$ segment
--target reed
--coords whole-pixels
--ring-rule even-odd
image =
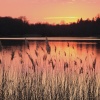
[[[79,73],[79,74],[83,73],[83,67],[81,67]]]
[[[93,68],[95,72],[96,62],[96,57],[93,62]]]
[[[15,51],[12,50],[11,55],[11,62],[13,60],[15,55]]]
[[[90,100],[94,99],[95,100],[99,100],[98,92],[100,91],[100,90],[98,91],[98,88],[100,88],[100,81],[98,84],[98,79],[95,79],[99,77],[95,76],[95,77],[90,76],[92,77],[87,76],[87,81],[85,81],[86,79],[84,78],[80,83],[80,80],[78,80],[82,77],[75,74],[71,75],[65,74],[62,76],[59,75],[61,74],[57,74],[54,76],[48,74],[50,73],[47,73],[46,78],[43,78],[44,73],[43,72],[39,73],[32,74],[28,73],[20,73],[20,75],[21,76],[17,77],[17,84],[15,86],[11,85],[12,84],[16,84],[13,82],[11,83],[11,82],[9,83],[9,80],[6,73],[8,72],[4,71],[2,82],[1,81],[2,85],[0,87],[1,92],[0,97],[1,100],[35,100],[54,100],[67,100],[65,99],[73,100],[77,99]],[[10,86],[11,84],[10,88],[9,86],[9,84]],[[13,92],[10,92],[11,91]]]
[[[41,49],[44,53],[45,51],[42,46]]]
[[[43,56],[43,61],[46,61],[47,57],[47,55],[45,53]]]
[[[36,50],[40,49],[39,48],[39,45],[37,41],[36,43]]]
[[[56,54],[57,49],[56,45],[54,50],[55,52]]]
[[[56,68],[55,67],[55,65],[52,59],[53,58],[51,58],[48,63],[52,65],[52,69]]]
[[[38,53],[35,49],[35,54],[38,58]]]
[[[29,43],[27,39],[25,37],[25,44],[26,48],[30,49]]]
[[[46,38],[46,50],[49,55],[51,51],[51,48],[48,41],[47,36]]]
[[[22,53],[20,52],[18,52],[20,58],[22,58]]]
[[[64,62],[60,57],[64,52],[58,51],[61,53],[57,55],[57,51],[55,52],[56,54],[56,58],[53,59],[53,56],[50,55],[51,50],[50,52],[49,50],[49,56],[48,54],[48,50],[44,49],[45,48],[39,50],[47,51],[47,53],[43,52],[43,57],[42,55],[40,60],[40,54],[38,57],[38,49],[34,50],[36,56],[37,57],[33,59],[33,56],[28,52],[22,53],[19,49],[18,53],[18,57],[23,61],[23,64],[20,64],[19,69],[20,70],[14,70],[15,65],[14,67],[12,64],[13,68],[12,70],[10,66],[10,70],[6,69],[7,66],[6,65],[5,61],[2,61],[2,64],[0,64],[0,100],[99,100],[100,98],[100,75],[96,73],[92,72],[92,74],[86,73],[84,71],[85,64],[83,64],[87,61],[87,57],[86,57],[84,62],[81,58],[78,58],[79,59],[78,62],[75,58],[72,62],[73,63],[68,63],[69,60],[68,59],[67,52],[64,60]],[[27,56],[32,65],[33,71],[30,69],[23,70],[26,68],[24,67],[27,67],[29,68],[31,66],[29,62],[26,66],[24,59],[22,58]],[[17,53],[15,52],[18,50],[14,51],[12,49],[12,52],[10,60],[13,62]],[[92,63],[92,67],[95,71],[96,69],[97,57],[96,59],[95,57]],[[69,71],[74,69],[72,68],[76,66],[80,68],[78,73],[73,71],[74,72]],[[49,69],[48,69],[45,71],[42,70],[42,67],[41,67],[43,62],[45,62],[45,65],[42,66],[45,67],[49,66]],[[53,73],[52,72],[50,69],[50,65],[52,67]],[[5,53],[2,57],[3,59],[6,54]],[[59,66],[59,72],[57,69],[58,65]],[[85,65],[88,67],[91,65]],[[61,70],[60,69],[63,68],[63,71]],[[59,58],[60,60],[60,65],[59,62]],[[70,56],[70,60],[72,56]],[[65,70],[69,68],[69,70]],[[47,42],[46,45],[48,44]]]
[[[26,51],[26,53],[28,56],[32,64],[32,67],[35,73],[35,64],[33,58],[32,59],[31,55],[29,55]]]
[[[68,69],[68,63],[66,62],[64,62],[64,71],[65,71],[67,67]]]

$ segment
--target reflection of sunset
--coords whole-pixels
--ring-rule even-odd
[[[23,49],[22,47],[23,52],[20,51],[20,48],[17,49],[13,47],[13,51],[14,51],[15,51],[15,55],[13,61],[9,61],[11,60],[11,53],[12,51],[6,50],[4,52],[3,58],[5,59],[4,64],[6,61],[6,65],[11,66],[12,70],[17,69],[15,70],[19,70],[21,68],[20,66],[24,64],[24,69],[27,70],[29,69],[32,70],[32,62],[29,56],[32,58],[34,63],[36,67],[36,70],[38,67],[38,70],[47,70],[47,69],[52,71],[52,66],[54,66],[54,70],[58,70],[58,72],[61,71],[61,72],[64,71],[64,64],[67,63],[68,65],[68,69],[71,70],[77,70],[78,74],[81,67],[84,69],[84,72],[89,72],[87,71],[92,70],[93,63],[95,60],[96,58],[96,71],[100,71],[99,66],[100,61],[99,56],[99,50],[98,52],[96,46],[95,42],[91,43],[93,42],[86,43],[88,42],[67,42],[55,41],[51,42],[50,40],[49,44],[51,49],[50,54],[47,53],[46,48],[46,42],[29,42],[29,47],[28,49],[26,45]],[[0,59],[2,59],[2,55],[1,57]],[[22,54],[22,59],[21,57]],[[16,65],[17,63],[17,67]],[[9,65],[10,64],[12,65]],[[12,67],[13,66],[15,67]]]
[[[49,71],[52,70],[52,63],[53,63],[55,67],[53,68],[56,70],[64,71],[64,63],[68,63],[69,67],[69,69],[75,71],[73,70],[77,70],[79,74],[79,71],[82,66],[83,68],[85,73],[86,72],[90,70],[92,70],[92,66],[95,59],[97,60],[96,65],[96,72],[99,67],[98,64],[99,66],[99,59],[98,52],[96,50],[96,44],[91,42],[86,44],[86,42],[81,43],[73,42],[49,42],[49,44],[51,48],[50,56],[49,54],[48,54],[46,50],[46,46],[45,42],[30,42],[30,49],[29,51],[26,47],[26,50],[25,51],[29,53],[34,60],[36,64],[38,62],[39,65],[41,65],[41,69],[39,66],[39,70],[44,70],[48,69]],[[31,64],[30,60],[26,54],[24,55],[25,57],[26,66],[27,64]],[[54,61],[49,65],[48,63],[49,61]],[[37,48],[38,45],[38,50]],[[33,65],[29,65],[31,66]]]

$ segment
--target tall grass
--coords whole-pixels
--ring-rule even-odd
[[[23,62],[23,64],[20,63],[20,70],[13,70],[13,73],[11,70],[13,69],[9,69],[9,71],[6,67],[5,61],[1,61],[0,66],[0,100],[100,100],[100,75],[94,71],[90,74],[88,73],[90,72],[85,73],[83,68],[84,63],[79,57],[80,64],[83,64],[80,68],[78,73],[75,71],[72,72],[70,68],[70,66],[77,67],[79,66],[76,59],[74,59],[73,63],[68,63],[67,59],[60,67],[62,67],[64,70],[60,72],[58,72],[57,73],[56,68],[58,64],[59,63],[54,63],[60,58],[56,58],[56,60],[54,60],[52,56],[50,57],[52,58],[48,59],[49,54],[50,56],[51,48],[48,40],[45,41],[47,41],[46,46],[46,50],[44,50],[44,48],[38,46],[34,52],[35,52],[35,56],[38,58],[40,57],[38,53],[39,53],[38,50],[39,48],[44,52],[43,57],[41,57],[43,61],[44,62],[47,62],[50,68],[45,72],[46,71],[40,70],[40,69],[42,65],[41,64],[38,60],[37,63],[34,58],[31,54],[26,51],[25,51],[24,55],[25,53],[29,59],[30,63],[31,61],[31,65],[29,64],[30,65],[25,65],[25,62],[23,56],[23,52],[19,50],[18,53],[18,54],[20,58]],[[12,51],[10,60],[13,62],[14,62],[16,56],[14,51]],[[95,71],[97,59],[95,57],[92,63],[93,71],[94,69]],[[23,67],[24,67],[27,66],[29,70],[23,71]],[[55,47],[55,53],[57,53],[57,47]],[[28,50],[29,48],[29,44],[27,40],[28,46]],[[45,63],[46,64],[42,67],[46,67],[47,64]],[[32,64],[32,68],[34,69],[29,68]],[[88,67],[91,65],[85,65]],[[65,51],[64,55],[66,55],[67,56]],[[85,58],[85,62],[87,59],[88,58]],[[68,43],[68,47],[70,46]],[[2,57],[3,59],[3,55],[1,55]],[[14,67],[14,66],[10,64],[10,65]],[[37,69],[37,65],[38,63],[38,67]],[[0,50],[3,51],[3,50],[4,49]],[[49,50],[48,48],[49,45]],[[51,72],[52,69],[52,74]]]

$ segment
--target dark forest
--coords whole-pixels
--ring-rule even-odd
[[[46,37],[44,36],[51,37],[66,37],[64,36],[69,37],[100,37],[100,16],[98,16],[96,17],[91,20],[87,19],[88,20],[84,20],[81,18],[82,19],[78,19],[77,23],[65,24],[60,25],[60,24],[53,25],[49,24],[42,23],[30,24],[28,22],[25,17],[16,18],[8,17],[0,17],[0,37]]]

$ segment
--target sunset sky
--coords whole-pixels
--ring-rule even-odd
[[[27,20],[31,23],[43,22],[47,22],[51,24],[55,23],[55,24],[63,22],[67,23],[72,22],[78,21],[76,20],[82,17],[83,19],[87,19],[87,18],[91,19],[97,15],[98,14],[100,14],[100,0],[0,0],[0,16],[10,16],[16,18],[14,17],[26,16]]]

